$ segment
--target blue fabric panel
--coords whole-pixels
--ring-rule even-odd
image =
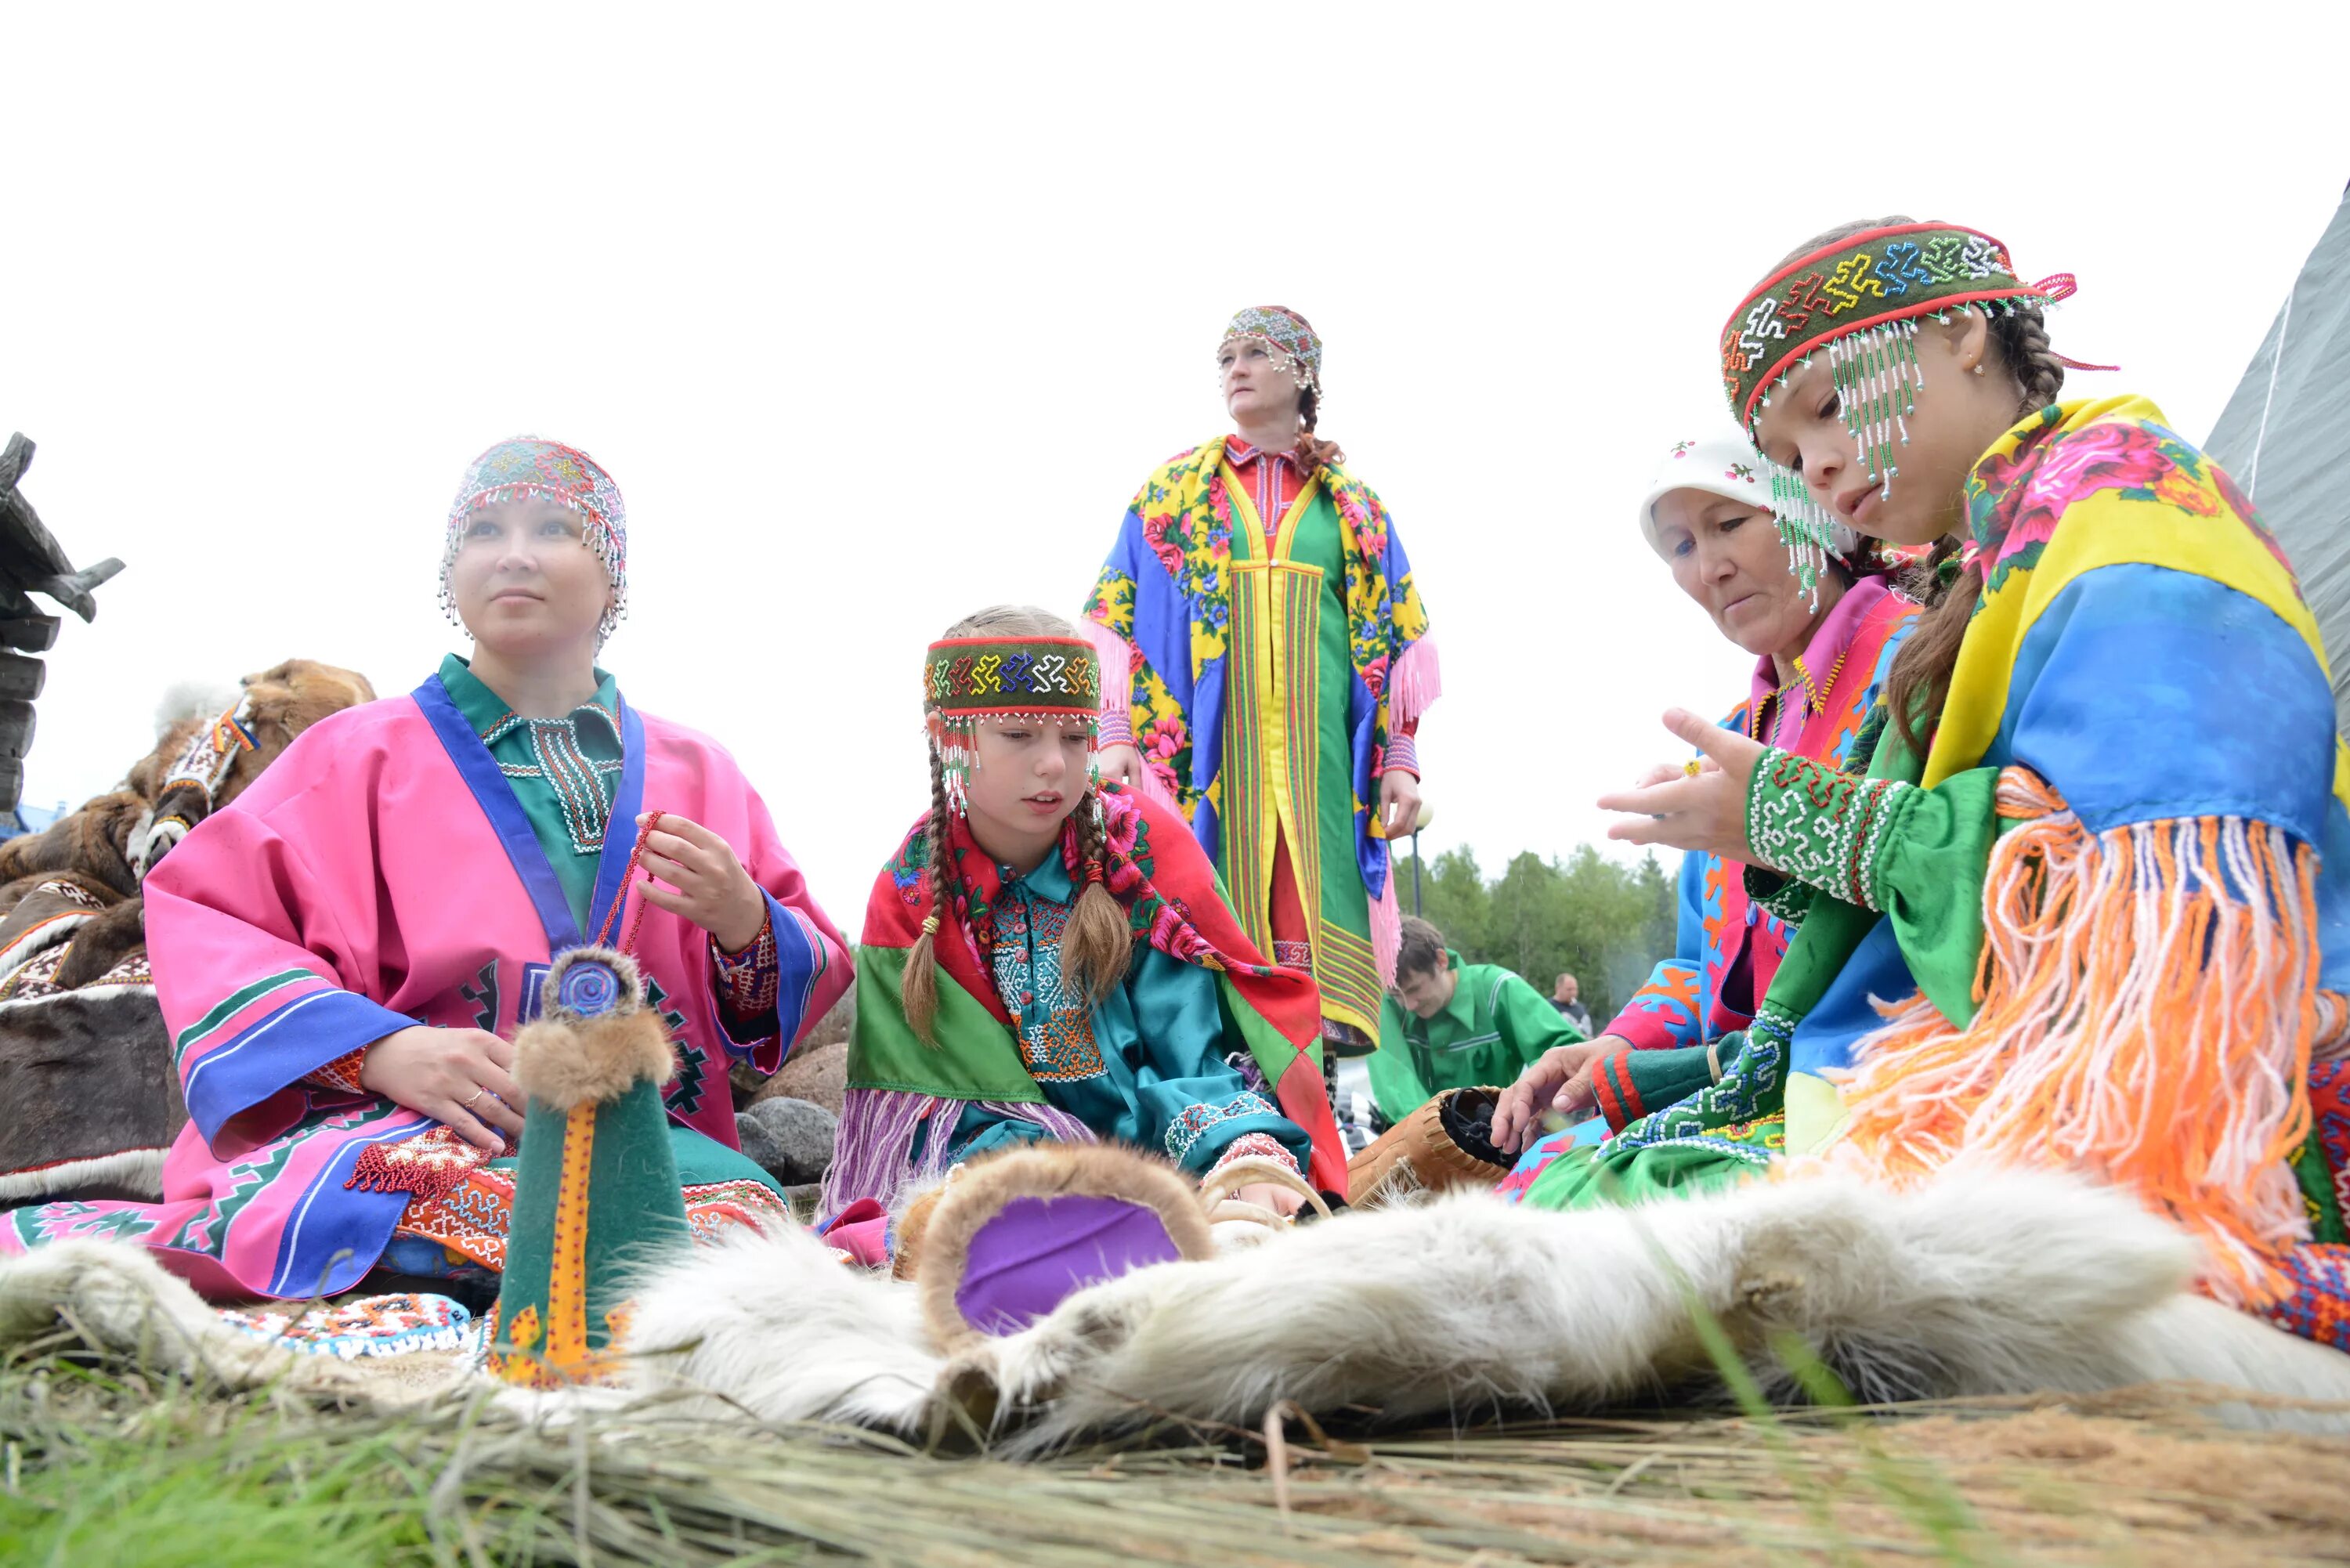
[[[2271,822],[2308,842],[2320,842],[2331,794],[2334,742],[2333,701],[2324,672],[2299,636],[2258,601],[2206,577],[2141,563],[2099,567],[2066,586],[2025,638],[1990,763],[2021,762],[2051,782],[2092,831],[2172,817],[2233,815]]]

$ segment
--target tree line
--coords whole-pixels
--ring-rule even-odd
[[[1455,847],[1418,867],[1421,916],[1438,927],[1465,962],[1498,963],[1521,974],[1546,995],[1562,970],[1577,975],[1584,1004],[1600,1026],[1646,981],[1657,961],[1673,951],[1676,920],[1674,883],[1652,855],[1628,866],[1605,857],[1586,844],[1563,860],[1524,852],[1513,857],[1500,877],[1488,880],[1470,849]],[[1404,853],[1393,863],[1402,909],[1413,911],[1415,857]]]

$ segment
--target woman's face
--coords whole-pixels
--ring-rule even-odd
[[[592,653],[597,628],[612,598],[612,588],[602,563],[583,541],[584,519],[577,514],[546,500],[506,501],[477,509],[467,516],[449,579],[461,618],[476,642],[512,658],[564,653],[583,643]]]
[[[1060,722],[1038,718],[983,723],[978,727],[975,766],[968,786],[968,820],[980,846],[1000,860],[1027,859],[1051,846],[1089,786],[1087,727],[1081,722]]]
[[[1685,488],[1668,492],[1654,504],[1659,542],[1679,589],[1704,607],[1724,637],[1754,656],[1801,652],[1814,624],[1842,593],[1843,582],[1833,571],[1821,576],[1816,609],[1788,566],[1788,553],[1769,511],[1701,489]]]
[[[1276,364],[1274,352],[1263,341],[1249,337],[1230,338],[1219,348],[1218,358],[1222,388],[1229,413],[1235,422],[1258,421],[1296,413],[1302,384],[1291,369]]]
[[[1882,474],[1871,478],[1859,459],[1856,442],[1843,422],[1841,403],[1827,356],[1822,352],[1773,389],[1755,425],[1756,442],[1765,456],[1801,476],[1821,505],[1857,532],[1905,546],[1929,544],[1964,526],[1963,488],[1970,471],[1996,436],[2014,421],[2015,383],[2005,374],[1973,375],[1990,352],[1987,318],[1968,310],[1947,325],[1921,319],[1914,342],[1920,375],[1913,411],[1904,420],[1909,441],[1893,445],[1891,461],[1899,470],[1887,491]]]

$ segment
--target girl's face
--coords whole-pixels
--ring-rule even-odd
[[[602,563],[583,541],[584,521],[580,514],[549,502],[526,498],[478,508],[467,517],[449,580],[461,618],[477,642],[510,658],[561,653],[584,643],[592,652],[598,625],[611,601],[612,588]]]
[[[1842,580],[1833,570],[1820,576],[1817,609],[1788,567],[1788,554],[1771,514],[1748,504],[1695,487],[1669,491],[1654,504],[1659,543],[1679,589],[1704,607],[1724,637],[1754,656],[1801,652],[1814,624],[1843,591]]]
[[[1089,788],[1087,728],[1081,721],[1064,723],[1038,718],[979,724],[975,764],[968,787],[968,820],[980,846],[1000,861],[1030,864],[1056,840],[1063,826]]]
[[[1260,421],[1296,412],[1301,385],[1292,370],[1276,366],[1274,352],[1261,339],[1236,337],[1227,340],[1217,352],[1221,383],[1229,413],[1235,421]]]
[[[1968,473],[1991,442],[2015,421],[2016,385],[1991,354],[1987,317],[1964,310],[1947,325],[1922,318],[1914,341],[1920,378],[1913,412],[1905,418],[1909,441],[1893,446],[1891,461],[1900,471],[1889,488],[1865,472],[1853,437],[1846,429],[1828,358],[1821,352],[1773,391],[1755,425],[1755,438],[1763,454],[1803,477],[1817,502],[1858,532],[1901,545],[1922,545],[1964,528],[1963,491]]]

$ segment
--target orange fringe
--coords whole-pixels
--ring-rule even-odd
[[[1877,1172],[1898,1183],[1966,1159],[2072,1168],[2129,1189],[2206,1242],[2206,1292],[2233,1306],[2267,1303],[2290,1289],[2274,1261],[2308,1232],[2303,1202],[2286,1162],[2309,1134],[2308,1070],[2320,1020],[2314,852],[2273,826],[2240,818],[2179,818],[2088,832],[2059,794],[2031,771],[2011,766],[2001,775],[1999,815],[2017,823],[1994,846],[1984,898],[1985,937],[1970,1025],[1959,1031],[1921,994],[1887,1012],[1888,1025],[1862,1040],[1843,1096],[1850,1116],[1840,1141]]]

